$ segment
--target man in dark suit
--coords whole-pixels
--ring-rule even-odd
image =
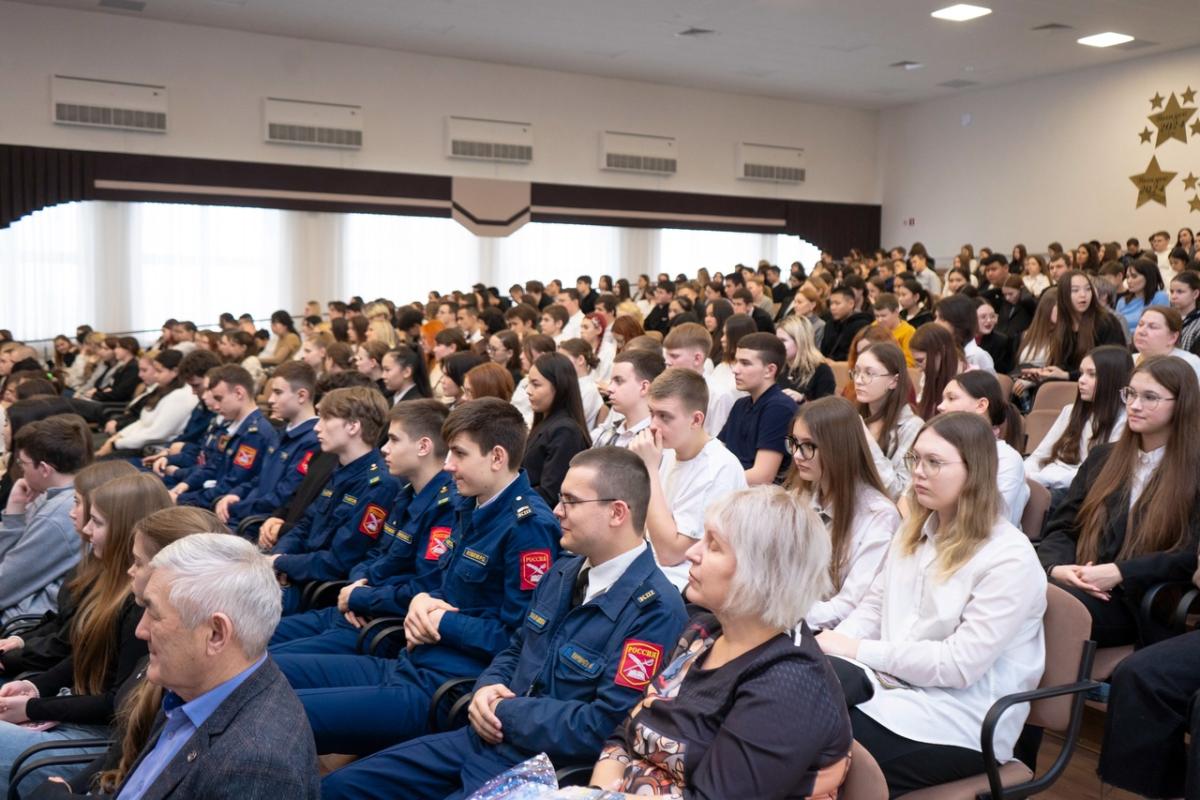
[[[232,535],[197,533],[179,540],[161,550],[151,563],[151,574],[143,595],[145,613],[136,633],[150,645],[147,679],[165,689],[163,705],[146,744],[117,794],[129,800],[162,800],[166,798],[224,798],[246,800],[320,797],[316,757],[306,716],[294,692],[266,653],[266,645],[280,617],[280,591],[270,565],[252,544]]]

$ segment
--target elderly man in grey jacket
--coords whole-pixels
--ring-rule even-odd
[[[64,577],[80,558],[80,541],[69,515],[74,500],[73,486],[74,474],[91,460],[91,442],[84,419],[66,413],[33,422],[23,427],[15,438],[12,457],[24,475],[14,483],[0,523],[0,623],[21,615],[38,615],[57,608],[57,596]]]

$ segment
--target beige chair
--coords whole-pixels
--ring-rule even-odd
[[[828,361],[835,378],[836,394],[840,396],[843,390],[850,382],[848,362],[842,361]]]
[[[988,768],[980,775],[905,794],[906,800],[976,800],[977,796],[997,800],[1013,800],[1044,791],[1059,778],[1074,752],[1081,725],[1085,694],[1098,685],[1086,677],[1091,673],[1095,643],[1089,639],[1092,621],[1084,605],[1058,586],[1047,587],[1047,607],[1044,619],[1046,650],[1046,666],[1038,690],[1005,696],[994,704],[985,718],[982,735],[985,765],[994,764],[992,741],[995,726],[1002,714],[1011,706],[1029,701],[1031,709],[1026,723],[1059,733],[1065,742],[1057,759],[1042,776],[1036,778],[1026,765],[1016,760]]]
[[[1032,542],[1040,541],[1042,529],[1051,500],[1050,492],[1045,486],[1027,477],[1026,481],[1030,491],[1029,497],[1022,515],[1021,524],[1022,529]]]
[[[1051,409],[1045,408],[1031,411],[1025,418],[1026,440],[1024,450],[1025,455],[1032,454],[1044,438],[1059,416],[1061,409]]]
[[[1036,411],[1042,409],[1052,409],[1057,413],[1065,406],[1074,402],[1078,394],[1077,384],[1073,381],[1048,381],[1039,385],[1031,411]]]
[[[1006,374],[997,373],[996,376],[997,380],[1000,385],[1002,392],[1001,396],[1008,401],[1012,396],[1014,382],[1012,378]]]
[[[874,758],[856,739],[852,745],[849,772],[838,794],[839,800],[888,800],[888,791],[886,781],[880,768]]]

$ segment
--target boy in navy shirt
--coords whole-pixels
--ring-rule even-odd
[[[750,395],[736,401],[718,438],[739,460],[745,470],[747,483],[751,485],[776,483],[785,472],[789,463],[785,447],[785,440],[798,406],[776,383],[776,377],[784,367],[786,356],[784,345],[774,334],[756,333],[743,337],[738,343],[733,368],[736,388]]]

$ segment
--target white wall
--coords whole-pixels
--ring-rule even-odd
[[[1149,125],[1150,96],[1200,88],[1200,49],[1189,50],[949,97],[882,112],[880,119],[880,158],[883,190],[883,241],[886,246],[922,241],[934,255],[953,255],[964,241],[1006,250],[1019,241],[1038,253],[1053,239],[1069,247],[1093,238],[1106,241],[1138,236],[1145,245],[1152,231],[1200,225],[1200,214],[1189,213],[1181,181],[1190,170],[1200,174],[1200,138],[1189,133],[1188,145],[1171,140],[1158,147],[1139,143],[1138,131]],[[1164,170],[1181,173],[1167,188],[1167,208],[1150,202],[1135,211],[1137,191],[1128,177],[1144,171],[1153,153]],[[973,116],[970,126],[961,125],[964,113]]]
[[[880,196],[876,158],[879,113],[667,86],[166,23],[128,17],[0,2],[0,139],[2,143],[467,176],[495,177],[549,182],[878,204]],[[54,73],[168,86],[170,134],[133,134],[56,126],[49,121],[49,81]],[[365,148],[355,153],[262,143],[261,98],[266,96],[359,104],[365,107]],[[535,162],[525,167],[450,160],[443,156],[444,117],[449,114],[533,122],[535,134]],[[597,167],[599,132],[606,129],[677,136],[680,172],[669,179],[600,171]],[[734,179],[735,145],[740,140],[805,147],[808,183],[796,188]]]

